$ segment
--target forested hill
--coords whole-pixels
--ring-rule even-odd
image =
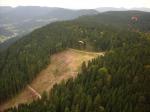
[[[87,22],[102,24],[108,25],[112,25],[117,27],[122,28],[123,26],[127,28],[133,28],[137,30],[148,31],[150,31],[150,14],[149,12],[135,11],[108,11],[110,12],[106,12],[98,14],[94,16],[88,16],[79,18],[78,20],[86,23]]]
[[[132,45],[121,47],[123,48],[116,49],[108,53],[104,57],[100,57],[91,61],[90,61],[87,66],[84,62],[82,66],[82,71],[75,80],[71,79],[66,82],[63,82],[59,85],[55,85],[50,93],[43,93],[42,99],[34,102],[30,104],[23,104],[18,107],[19,108],[9,109],[8,112],[34,112],[32,111],[41,112],[150,112],[150,90],[149,86],[150,82],[150,53],[150,40],[144,39],[142,40],[138,41]],[[132,36],[129,37],[132,38]]]
[[[50,100],[44,97],[42,101],[35,102],[28,106],[21,106],[18,111],[37,111],[38,112],[43,111],[45,112],[50,110],[53,112],[75,112],[84,112],[97,111],[99,110],[109,112],[139,112],[149,112],[149,90],[148,86],[150,81],[149,73],[150,74],[149,68],[150,62],[150,42],[149,38],[150,34],[144,32],[149,31],[150,24],[146,25],[142,24],[138,26],[138,22],[143,23],[149,23],[149,13],[141,12],[137,13],[145,16],[137,21],[133,20],[132,26],[137,24],[139,31],[130,30],[136,28],[128,28],[126,24],[131,21],[132,16],[138,12],[132,12],[111,12],[103,13],[92,17],[83,17],[72,21],[56,22],[36,30],[21,39],[11,46],[7,50],[0,53],[0,103],[2,103],[8,99],[13,97],[30,82],[36,77],[36,74],[48,65],[51,55],[67,48],[73,48],[85,50],[100,51],[107,51],[105,58],[99,58],[92,62],[89,62],[88,66],[83,65],[83,71],[79,77],[74,81],[71,80],[64,84],[55,87],[53,91],[50,95]],[[125,23],[125,18],[128,18]],[[79,42],[85,43],[83,45]],[[17,111],[15,108],[14,111]]]

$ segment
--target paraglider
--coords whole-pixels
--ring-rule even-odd
[[[82,41],[78,41],[78,43],[83,44],[85,43]]]
[[[78,40],[79,46],[81,49],[85,49],[86,45],[86,43],[85,42],[80,40],[79,42]]]
[[[139,19],[139,17],[137,16],[132,16],[131,19],[133,21],[138,21]]]
[[[139,32],[139,28],[138,30],[137,26],[139,19],[139,15],[136,15],[132,16],[129,23],[128,24],[128,29],[134,32]]]

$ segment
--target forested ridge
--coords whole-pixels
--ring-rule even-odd
[[[39,112],[93,112],[150,112],[150,88],[148,87],[150,79],[150,69],[148,65],[150,64],[150,44],[149,40],[145,39],[140,40],[140,36],[138,41],[129,46],[124,46],[120,48],[117,48],[112,51],[108,52],[104,57],[99,57],[91,61],[86,65],[84,62],[82,66],[82,71],[75,80],[71,79],[66,82],[63,82],[59,85],[55,85],[50,93],[44,93],[41,100],[36,101],[28,105],[23,104],[19,106],[19,109],[12,109],[11,112],[30,112],[34,111]]]
[[[48,111],[53,112],[150,112],[150,98],[150,91],[148,87],[150,80],[150,34],[145,32],[149,31],[150,25],[149,23],[147,26],[142,25],[136,26],[137,25],[135,21],[131,21],[131,16],[127,15],[125,16],[126,12],[121,14],[118,11],[118,16],[115,18],[115,15],[112,19],[116,19],[122,18],[122,14],[129,20],[123,24],[119,24],[116,26],[112,20],[112,23],[103,22],[99,22],[99,18],[102,14],[91,17],[88,21],[87,17],[82,17],[76,20],[71,21],[57,22],[51,24],[36,30],[33,32],[27,35],[8,48],[9,49],[0,53],[0,101],[1,103],[14,96],[15,95],[30,82],[35,78],[37,73],[48,65],[49,59],[51,55],[67,48],[73,48],[87,50],[98,51],[103,51],[107,52],[104,57],[100,57],[88,63],[88,66],[84,63],[82,66],[82,71],[79,75],[75,80],[71,79],[68,81],[54,87],[51,93],[46,94],[44,92],[42,100],[36,101],[28,105],[21,105],[18,109],[12,109],[11,111],[31,112],[33,111],[40,112],[44,112]],[[130,27],[128,27],[128,22],[140,31],[132,31]],[[148,23],[150,18],[147,15],[143,20]],[[79,43],[80,40],[87,44],[84,44],[82,47]],[[111,12],[110,17],[113,13],[117,16],[117,12]],[[149,15],[149,13],[139,12],[142,16],[143,13]],[[105,14],[109,15],[109,13]]]
[[[110,12],[101,13],[94,16],[88,16],[79,18],[78,20],[86,23],[88,22],[100,24],[111,25],[114,27],[116,27],[120,29],[125,28],[132,30],[129,28],[136,29],[142,31],[149,31],[150,27],[150,14],[149,12],[135,11],[116,11],[118,12],[112,11],[108,11]]]

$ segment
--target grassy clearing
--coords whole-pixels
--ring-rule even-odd
[[[92,59],[93,58],[97,57],[99,55],[103,55],[103,53],[100,53],[88,52],[72,49],[68,49],[68,50],[58,53],[52,56],[51,60],[51,64],[47,66],[47,68],[43,70],[38,74],[36,80],[35,78],[31,84],[29,84],[37,93],[41,94],[45,91],[50,91],[54,84],[59,83],[63,80],[66,80],[72,77],[76,77],[81,65],[83,61],[87,61]],[[29,103],[35,99],[35,96],[33,96],[31,91],[27,86],[22,92],[15,97],[4,104],[0,106],[0,108],[6,109],[7,108],[11,107],[16,106],[21,103]]]

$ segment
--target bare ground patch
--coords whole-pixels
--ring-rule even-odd
[[[7,102],[0,106],[0,109],[3,110],[7,108],[13,107],[19,105],[17,104],[25,103],[29,103],[36,99],[37,99],[37,95],[39,98],[41,93],[42,94],[45,91],[50,91],[54,84],[59,83],[63,80],[66,80],[72,77],[76,77],[80,67],[83,61],[87,61],[98,56],[99,55],[104,55],[104,53],[100,53],[88,52],[81,51],[73,49],[69,49],[64,51],[53,55],[51,59],[51,64],[48,65],[46,69],[42,70],[32,82],[31,84],[30,84],[21,92],[15,97]]]

